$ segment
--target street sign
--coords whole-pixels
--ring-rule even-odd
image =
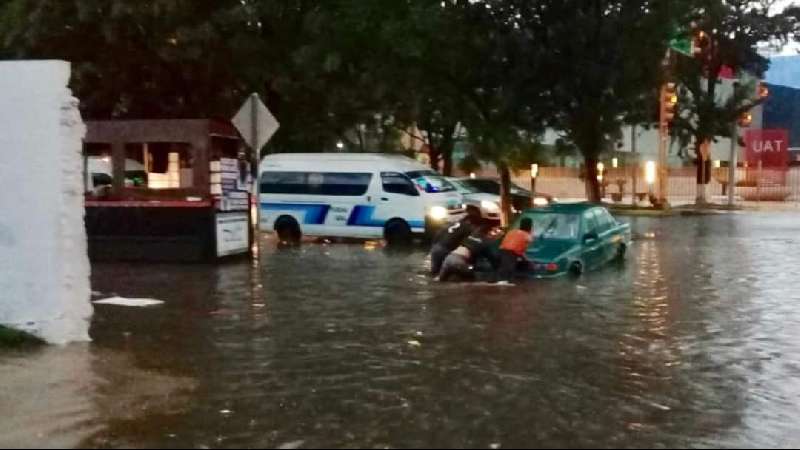
[[[281,125],[261,100],[258,94],[252,94],[231,121],[242,135],[249,146],[254,150],[257,156],[260,151],[279,129]]]
[[[788,131],[783,129],[775,129],[771,130],[748,130],[745,135],[746,147],[746,156],[748,164],[753,167],[758,166],[759,162],[766,168],[786,168],[788,164],[788,154],[789,140]]]
[[[669,47],[673,50],[684,55],[692,57],[693,55],[693,43],[691,38],[687,36],[680,36],[682,37],[677,37],[670,40]]]

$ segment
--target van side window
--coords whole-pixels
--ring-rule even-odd
[[[304,172],[266,172],[262,175],[261,186],[261,193],[272,194],[309,194],[308,174]]]
[[[319,195],[324,196],[361,196],[366,194],[373,175],[369,173],[330,173],[308,172],[264,172],[262,175],[261,194]]]
[[[381,173],[383,188],[384,192],[412,196],[420,196],[419,192],[413,182],[404,175],[399,173],[387,172]]]
[[[322,176],[323,181],[320,195],[335,196],[362,196],[366,194],[372,179],[372,174],[366,173],[324,173]]]

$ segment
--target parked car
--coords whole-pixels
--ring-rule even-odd
[[[372,239],[384,238],[390,243],[406,243],[415,235],[432,235],[438,230],[462,218],[465,214],[462,196],[444,177],[416,161],[400,155],[325,153],[321,154],[272,154],[261,161],[259,197],[262,232],[276,232],[282,242],[299,242],[303,236]]]
[[[480,210],[482,218],[490,220],[500,222],[501,218],[501,200],[499,195],[491,194],[482,192],[460,179],[454,178],[446,178],[457,190],[463,197],[466,208],[475,208]]]
[[[500,181],[492,178],[463,178],[458,180],[464,185],[480,193],[490,194],[499,197],[501,189]],[[511,192],[512,206],[516,212],[523,211],[531,207],[531,191],[512,183]],[[536,207],[545,206],[558,201],[549,194],[537,192],[535,203]]]
[[[554,276],[568,274],[579,275],[588,270],[595,270],[616,259],[623,259],[631,242],[631,230],[629,224],[618,222],[606,208],[586,203],[578,204],[554,204],[547,207],[526,210],[511,228],[518,228],[523,217],[533,219],[535,240],[527,252],[527,258],[533,263],[532,272],[538,276]]]

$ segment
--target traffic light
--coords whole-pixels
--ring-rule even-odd
[[[752,123],[753,121],[753,117],[751,113],[749,112],[744,112],[740,117],[738,122],[740,127],[745,128],[749,127]]]
[[[667,83],[662,87],[661,104],[661,122],[662,126],[667,127],[670,125],[675,118],[677,111],[678,97],[675,83]]]
[[[710,46],[711,42],[709,35],[705,31],[700,30],[695,33],[692,46],[692,52],[695,57],[699,57],[705,54]]]

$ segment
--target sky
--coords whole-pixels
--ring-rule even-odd
[[[795,56],[800,54],[800,43],[795,42],[791,42],[779,52],[769,51],[764,51],[764,54],[768,56]],[[778,13],[782,11],[787,7],[793,4],[800,4],[800,0],[777,0],[772,9],[772,13]]]

